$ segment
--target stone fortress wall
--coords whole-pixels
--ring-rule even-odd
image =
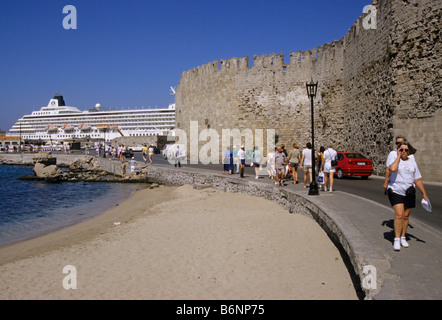
[[[441,26],[442,2],[438,0],[374,0],[373,5],[377,8],[376,29],[364,29],[363,24],[364,14],[355,22],[344,37],[314,49],[290,53],[290,62],[286,64],[283,53],[254,56],[253,66],[249,65],[249,57],[245,57],[214,61],[183,73],[176,92],[176,128],[184,130],[189,138],[191,121],[197,121],[199,134],[204,129],[213,129],[221,135],[223,129],[250,129],[256,133],[256,129],[274,129],[278,137],[278,143],[283,143],[290,149],[294,142],[302,148],[311,140],[311,120],[310,102],[306,93],[305,83],[313,79],[318,82],[318,94],[314,101],[315,131],[315,148],[331,143],[336,150],[361,152],[373,160],[376,173],[381,174],[385,171],[386,156],[393,147],[392,143],[394,136],[401,134],[406,136],[418,150],[416,157],[425,181],[442,181],[442,173],[436,164],[441,146],[441,81],[442,77],[441,58]],[[208,141],[200,137],[199,149]],[[224,151],[219,143],[219,155]]]

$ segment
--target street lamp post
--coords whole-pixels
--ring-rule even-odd
[[[310,184],[309,191],[308,195],[319,195],[318,185],[317,185],[316,181],[315,162],[314,164],[315,159],[315,155],[314,134],[314,107],[313,100],[316,96],[318,84],[318,82],[314,83],[312,78],[311,83],[306,83],[307,94],[311,101],[311,120],[312,142],[312,148],[311,152],[312,164],[312,180]]]

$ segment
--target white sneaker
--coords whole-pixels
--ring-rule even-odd
[[[401,245],[401,239],[399,238],[394,238],[394,246],[393,246],[395,251],[400,251]]]
[[[333,188],[331,186],[329,189],[329,192],[333,192]]]
[[[407,248],[409,247],[409,244],[407,242],[405,237],[401,237],[400,240],[400,244],[401,242],[402,247]]]
[[[258,176],[255,176],[255,179],[258,179]]]

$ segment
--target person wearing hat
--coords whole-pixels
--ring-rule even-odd
[[[240,150],[238,152],[238,159],[240,163],[240,177],[243,178],[244,178],[244,176],[245,160],[246,156],[245,147],[242,145]]]

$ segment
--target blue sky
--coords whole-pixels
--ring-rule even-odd
[[[75,106],[84,111],[99,102],[105,107],[125,108],[147,106],[166,106],[174,100],[169,94],[169,87],[178,85],[182,72],[215,60],[249,56],[249,63],[253,63],[253,55],[277,53],[283,52],[288,63],[290,52],[315,48],[342,38],[354,22],[361,16],[364,6],[371,4],[371,0],[238,0],[234,1],[188,0],[1,0],[0,7],[0,129],[8,130],[18,118],[44,106],[55,93],[61,93],[67,105]],[[74,5],[77,11],[77,30],[67,30],[63,28],[63,19],[69,14],[63,14],[63,8],[67,5]]]

